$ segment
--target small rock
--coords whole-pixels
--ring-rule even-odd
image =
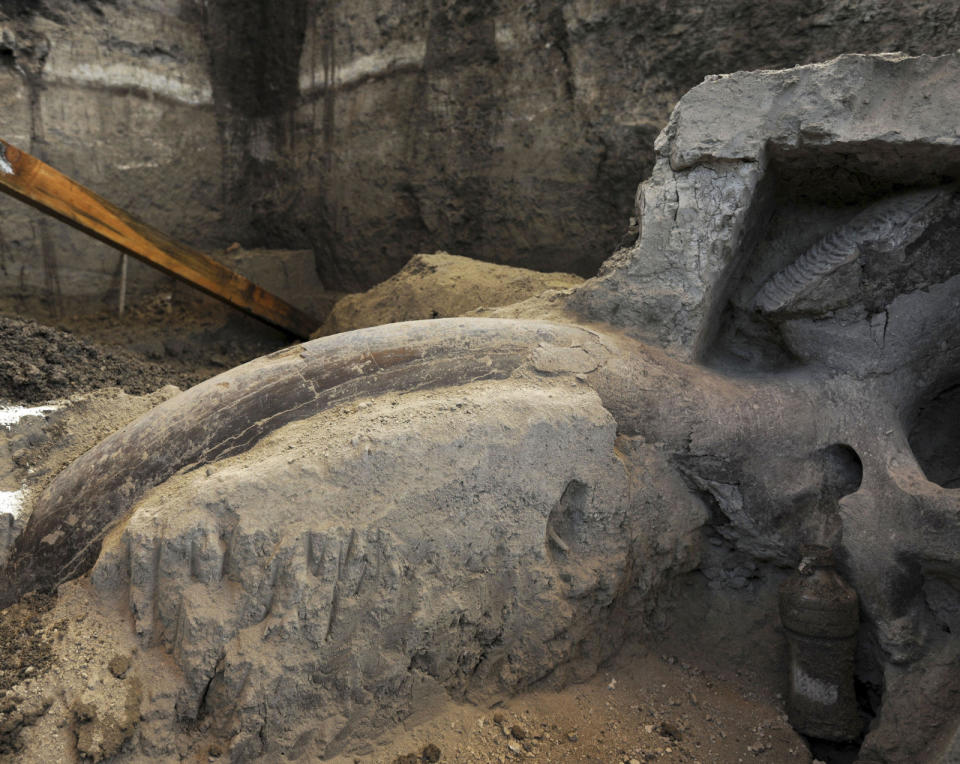
[[[21,713],[14,711],[0,718],[0,733],[5,735],[15,730],[20,727],[24,720]]]
[[[503,725],[506,721],[506,716],[502,712],[498,711],[493,714],[493,720],[495,724],[499,725]]]
[[[431,743],[424,747],[421,753],[422,762],[438,762],[441,756],[441,752],[438,746],[432,743]]]
[[[518,754],[522,752],[522,748],[516,741],[512,741],[508,743],[508,747],[511,752]]]
[[[527,731],[522,726],[518,725],[514,725],[510,728],[510,732],[513,738],[517,740],[524,740],[527,736]]]
[[[578,740],[578,734],[575,732],[568,732],[566,736],[569,741],[572,742],[577,742]]]
[[[682,740],[682,732],[678,726],[672,722],[668,721],[663,721],[659,727],[659,731],[662,736],[668,737],[678,741]]]
[[[130,657],[121,654],[117,654],[109,661],[108,668],[113,676],[121,680],[126,674],[130,666]]]

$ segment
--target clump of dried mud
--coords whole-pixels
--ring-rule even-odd
[[[43,618],[55,604],[55,598],[40,594],[26,595],[22,601],[4,611],[0,620],[0,757],[14,754],[22,748],[20,736],[23,729],[36,721],[51,705],[45,698],[37,703],[25,703],[23,697],[11,689],[44,674],[55,660],[52,642],[57,634],[61,634],[66,625]]]
[[[131,394],[146,394],[170,382],[171,373],[158,364],[148,362],[120,349],[112,350],[93,345],[66,332],[32,321],[0,316],[0,398],[27,403],[38,403],[75,393],[86,392],[106,387],[116,386]]]
[[[170,384],[185,389],[219,373],[275,350],[292,341],[288,335],[202,295],[174,290],[145,295],[132,300],[121,317],[115,307],[103,306],[91,313],[88,306],[71,306],[77,310],[59,310],[40,301],[0,299],[0,400],[33,404],[117,386],[130,395],[143,395]]]
[[[20,682],[45,671],[52,661],[51,634],[45,627],[42,616],[52,608],[55,598],[48,595],[30,594],[7,610],[0,622],[0,653],[3,657],[0,667],[0,691],[8,690]]]

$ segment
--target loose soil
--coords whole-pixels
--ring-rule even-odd
[[[491,710],[443,702],[432,720],[398,731],[395,739],[365,757],[342,757],[336,762],[385,762],[395,764],[436,760],[429,755],[438,749],[441,761],[470,763],[515,761],[632,763],[650,761],[692,764],[696,762],[767,762],[779,764],[811,761],[807,748],[785,720],[782,698],[765,694],[745,678],[719,674],[679,660],[676,656],[658,652],[669,645],[652,645],[652,649],[634,644],[625,647],[611,665],[588,681],[559,691],[534,691],[520,695]]]
[[[54,597],[33,593],[0,614],[0,757],[8,756],[20,750],[20,734],[23,728],[33,722],[49,708],[49,702],[25,703],[23,696],[11,689],[45,673],[55,661],[51,643],[60,629],[66,628],[62,621],[53,627],[44,617],[51,609],[56,601]]]
[[[119,387],[129,394],[144,395],[169,384],[184,388],[292,342],[290,337],[208,298],[178,292],[161,292],[134,300],[120,317],[115,307],[105,307],[95,312],[58,311],[47,304],[0,300],[0,399],[13,403],[33,404],[108,387]]]
[[[35,674],[43,673],[52,664],[53,656],[50,641],[42,616],[51,609],[56,600],[49,595],[31,594],[6,610],[0,624],[0,653],[3,657],[0,667],[0,692],[5,692]]]
[[[143,394],[163,385],[171,375],[159,365],[142,360],[133,354],[119,349],[112,350],[88,343],[68,333],[39,323],[0,316],[0,397],[12,402],[38,403],[55,399],[77,392],[86,392],[114,385],[134,394]]]

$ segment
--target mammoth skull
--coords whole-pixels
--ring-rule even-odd
[[[928,94],[945,82],[960,83],[960,60],[848,55],[827,64],[710,79],[684,97],[657,143],[657,164],[638,197],[641,236],[581,287],[501,310],[496,316],[396,324],[320,339],[252,362],[199,385],[160,406],[75,461],[45,490],[2,575],[2,603],[91,571],[96,591],[128,601],[139,640],[171,649],[184,676],[175,707],[181,719],[206,714],[233,721],[251,754],[261,751],[263,727],[297,732],[249,692],[249,676],[270,677],[268,653],[283,654],[292,708],[324,709],[331,751],[345,744],[355,712],[386,724],[424,680],[469,695],[592,670],[622,639],[626,611],[642,626],[658,608],[666,580],[699,566],[700,529],[708,525],[742,555],[771,568],[792,566],[803,542],[832,545],[863,604],[862,640],[884,682],[884,700],[861,754],[881,760],[910,761],[960,744],[953,734],[960,620],[960,258],[960,198],[950,184],[960,171],[960,138],[942,126],[960,124],[959,98],[943,95],[933,120]],[[934,707],[919,729],[911,709],[920,697]],[[879,117],[868,104],[902,104]]]

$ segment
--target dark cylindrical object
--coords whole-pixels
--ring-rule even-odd
[[[788,713],[791,725],[803,735],[839,742],[857,740],[864,725],[857,707],[854,684],[854,663],[859,621],[858,595],[835,571],[833,554],[827,547],[809,546],[802,549],[803,557],[796,573],[781,586],[779,602],[780,615],[790,647],[790,683]]]

